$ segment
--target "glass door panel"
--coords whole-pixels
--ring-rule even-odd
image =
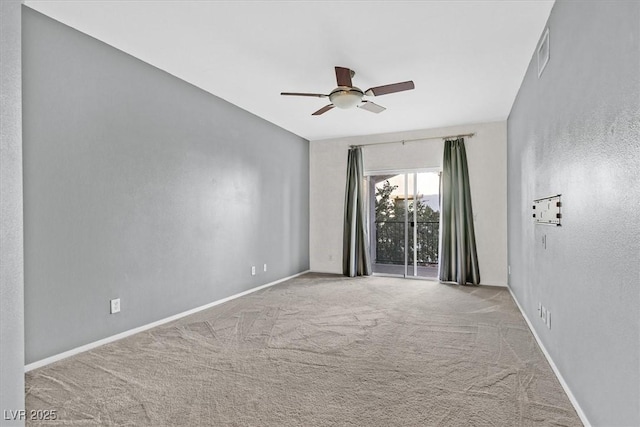
[[[439,239],[439,172],[413,172],[394,174],[369,176],[370,203],[369,207],[370,215],[371,256],[374,273],[396,275],[406,277],[424,277],[437,278]]]
[[[405,181],[405,174],[397,174],[395,175],[378,175],[369,177],[370,211],[370,225],[371,255],[373,271],[375,273],[404,276],[406,264],[406,213],[407,209],[404,195]]]

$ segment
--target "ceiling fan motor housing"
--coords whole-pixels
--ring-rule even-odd
[[[334,106],[342,109],[346,109],[353,108],[361,102],[364,95],[364,92],[360,89],[356,87],[339,86],[335,89],[329,94],[329,98]]]

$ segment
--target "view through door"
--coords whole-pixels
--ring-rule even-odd
[[[378,173],[368,176],[369,203],[370,245],[373,273],[408,277],[437,278],[438,272],[439,228],[440,213],[439,180],[439,171],[424,172]]]

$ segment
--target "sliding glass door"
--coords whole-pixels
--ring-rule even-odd
[[[406,277],[419,277],[436,278],[438,266],[439,220],[440,213],[439,198],[439,171],[408,172],[408,171],[397,172],[373,173],[368,176],[370,240],[371,256],[374,273]]]

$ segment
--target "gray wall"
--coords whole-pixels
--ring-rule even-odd
[[[0,425],[23,425],[25,422],[12,422],[4,420],[4,411],[24,409],[24,388],[23,267],[22,168],[21,96],[21,2],[17,0],[6,1],[2,0],[0,4],[0,185],[0,236],[0,420]]]
[[[309,142],[107,45],[25,7],[23,17],[23,85],[25,252],[25,303],[26,359],[29,363],[308,269]],[[121,297],[122,313],[109,315],[109,299]],[[257,266],[257,276],[251,276],[251,265]],[[262,272],[262,264],[268,264],[268,272]]]
[[[539,80],[535,56],[528,70],[508,120],[508,223],[510,286],[590,422],[595,425],[618,426],[640,426],[640,280],[640,2],[558,1],[549,17],[550,39],[550,62]],[[562,227],[533,225],[531,207],[533,199],[562,193]],[[551,330],[547,329],[536,313],[539,301],[551,311]],[[546,250],[542,244],[544,234],[547,240]]]

